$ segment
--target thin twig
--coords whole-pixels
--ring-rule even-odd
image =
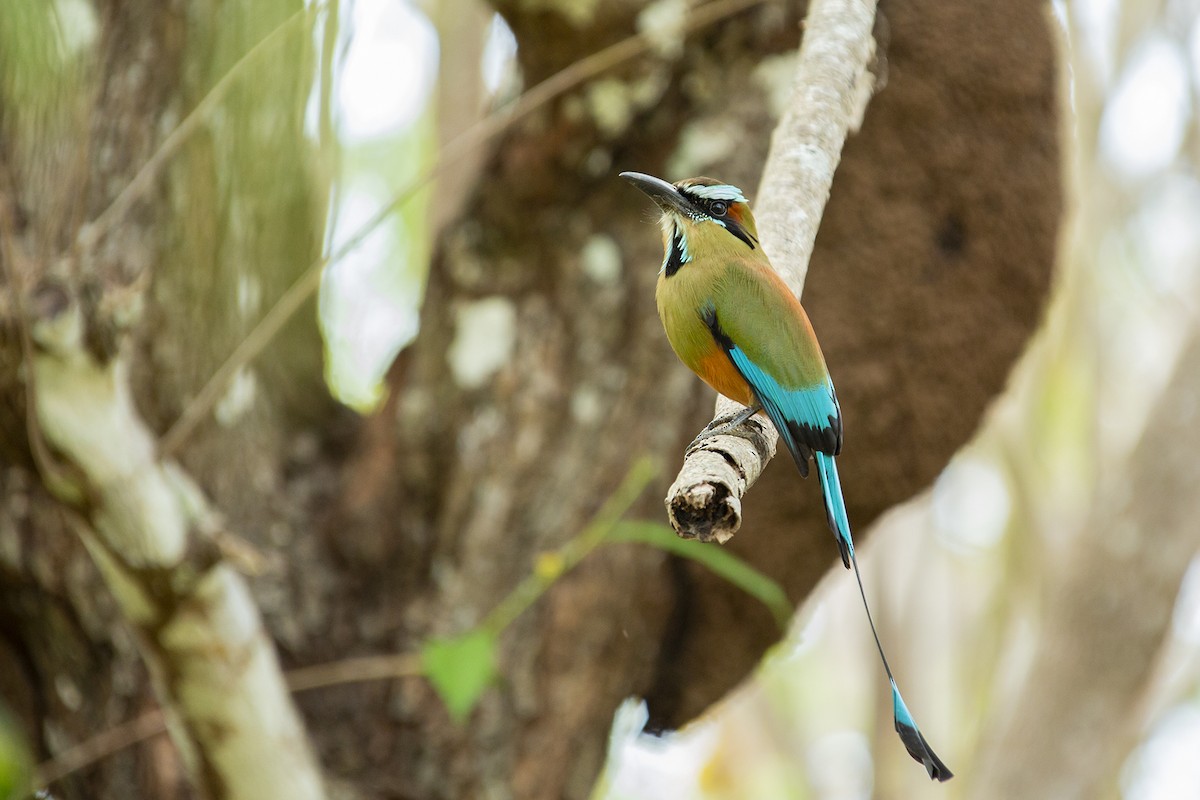
[[[128,748],[166,732],[165,716],[160,707],[106,730],[39,764],[35,770],[34,785],[44,787]],[[289,691],[296,693],[338,685],[418,676],[422,674],[421,657],[414,652],[345,659],[292,670],[285,674]]]
[[[165,715],[161,709],[156,708],[137,717],[108,729],[66,750],[36,767],[33,782],[35,786],[45,787],[120,751],[166,732]]]
[[[651,459],[644,457],[635,462],[620,485],[595,515],[583,531],[553,553],[552,562],[555,568],[547,570],[536,570],[519,583],[482,621],[479,627],[497,636],[545,593],[560,577],[573,569],[588,555],[609,538],[624,515],[658,473],[658,469]]]
[[[260,354],[284,325],[318,287],[322,270],[355,249],[385,220],[439,174],[444,167],[491,140],[534,111],[567,91],[628,60],[651,49],[651,40],[641,34],[635,34],[574,63],[523,93],[511,106],[492,113],[446,144],[432,166],[382,208],[333,253],[320,258],[307,268],[210,378],[163,437],[159,448],[160,458],[170,457],[187,440],[216,404],[232,377]],[[684,28],[689,32],[761,3],[766,0],[715,0],[695,9]]]
[[[344,684],[413,677],[423,675],[422,659],[418,653],[398,653],[342,659],[328,663],[309,666],[289,671],[286,676],[289,689],[295,693]]]

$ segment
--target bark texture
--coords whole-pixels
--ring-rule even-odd
[[[681,40],[664,32],[659,49],[559,99],[510,130],[492,150],[461,216],[443,231],[432,263],[419,337],[392,368],[390,401],[373,419],[357,420],[335,407],[323,388],[315,318],[303,314],[178,457],[234,531],[264,551],[267,565],[251,585],[286,666],[414,648],[422,638],[466,629],[528,573],[537,554],[577,533],[641,453],[659,458],[663,476],[638,511],[654,519],[681,449],[710,414],[712,397],[671,356],[652,306],[660,243],[639,196],[614,176],[626,168],[678,178],[707,172],[746,188],[757,185],[769,135],[786,99],[801,19],[790,4],[767,2]],[[887,84],[871,102],[861,133],[848,142],[810,267],[805,297],[834,373],[848,426],[842,479],[857,527],[925,485],[970,434],[1037,320],[1049,280],[1060,203],[1054,57],[1042,3],[881,2]],[[345,796],[393,798],[584,797],[600,764],[612,711],[627,694],[646,694],[658,724],[680,723],[735,685],[779,634],[767,612],[701,570],[639,546],[601,548],[507,631],[498,685],[464,726],[454,724],[421,681],[354,685],[308,693],[300,700],[324,767]],[[236,105],[188,145],[153,192],[65,279],[82,299],[94,348],[131,347],[134,403],[160,434],[273,298],[316,254],[324,193],[301,135],[306,52],[266,61],[232,96]],[[38,160],[5,163],[5,195],[33,265],[32,286],[58,269],[80,226],[107,204],[170,126],[269,24],[259,3],[102,3],[94,105],[83,106],[52,142],[23,139],[4,108],[3,154],[41,153]],[[44,757],[151,704],[144,670],[96,572],[32,468],[13,303],[3,305],[0,381],[7,458],[0,510],[4,579],[0,584],[0,680]],[[744,530],[731,547],[803,598],[835,558],[814,486],[801,486],[789,466],[769,470],[747,501]],[[642,3],[496,2],[515,33],[526,86],[636,30]],[[57,796],[184,797],[178,762],[160,740],[109,759],[55,787]],[[504,358],[480,361],[479,330]],[[113,311],[136,298],[134,321]]]
[[[232,530],[262,546],[277,542],[284,518],[262,496],[281,487],[288,446],[298,422],[333,410],[322,380],[320,341],[311,310],[261,368],[244,372],[239,393],[182,455],[190,472],[156,456],[154,440],[249,328],[260,311],[318,252],[323,201],[310,173],[311,156],[301,134],[311,58],[307,24],[297,3],[121,3],[95,5],[95,37],[68,58],[46,57],[47,86],[34,98],[14,97],[32,64],[12,58],[5,63],[3,116],[5,199],[4,429],[17,435],[8,441],[0,535],[5,543],[5,661],[22,667],[5,675],[42,759],[153,706],[151,677],[164,701],[179,751],[158,743],[115,757],[53,786],[58,797],[254,797],[272,789],[298,796],[321,796],[320,777],[279,671],[275,648],[244,579],[225,561],[213,535]],[[221,107],[224,124],[202,126],[165,167],[135,180],[169,132],[252,47],[285,23],[292,38],[276,37],[273,65],[255,64],[261,84],[236,86]],[[29,24],[30,48],[54,47],[53,8],[14,8],[8,24]],[[81,235],[131,185],[141,185],[124,212]]]

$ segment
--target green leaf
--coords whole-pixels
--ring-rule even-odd
[[[762,602],[771,611],[782,631],[786,628],[792,614],[793,608],[781,586],[776,582],[737,557],[717,546],[680,538],[666,525],[648,522],[629,521],[618,523],[610,534],[609,541],[632,542],[646,544],[700,563],[713,572]]]
[[[436,690],[455,721],[462,722],[469,714],[483,693],[496,678],[495,652],[496,638],[491,632],[478,627],[461,636],[447,639],[431,639],[422,646],[422,662],[424,673]]]

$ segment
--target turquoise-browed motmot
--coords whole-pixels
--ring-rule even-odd
[[[642,173],[625,172],[620,175],[650,196],[660,208],[665,254],[656,289],[657,308],[671,346],[682,362],[714,389],[747,407],[743,412],[709,427],[702,436],[730,429],[758,412],[766,413],[804,478],[808,476],[810,459],[815,462],[829,524],[834,534],[845,566],[853,568],[874,638],[891,688],[895,727],[912,758],[925,765],[930,777],[945,782],[953,774],[930,748],[904,703],[878,637],[862,583],[836,465],[842,445],[842,418],[834,387],[813,328],[798,299],[771,266],[759,243],[755,223],[745,197],[736,187],[702,176],[673,184]]]

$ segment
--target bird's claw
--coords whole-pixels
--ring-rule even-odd
[[[687,453],[693,451],[700,443],[709,438],[729,433],[762,410],[761,405],[756,403],[752,406],[743,408],[738,411],[713,420],[695,437],[686,449]]]

